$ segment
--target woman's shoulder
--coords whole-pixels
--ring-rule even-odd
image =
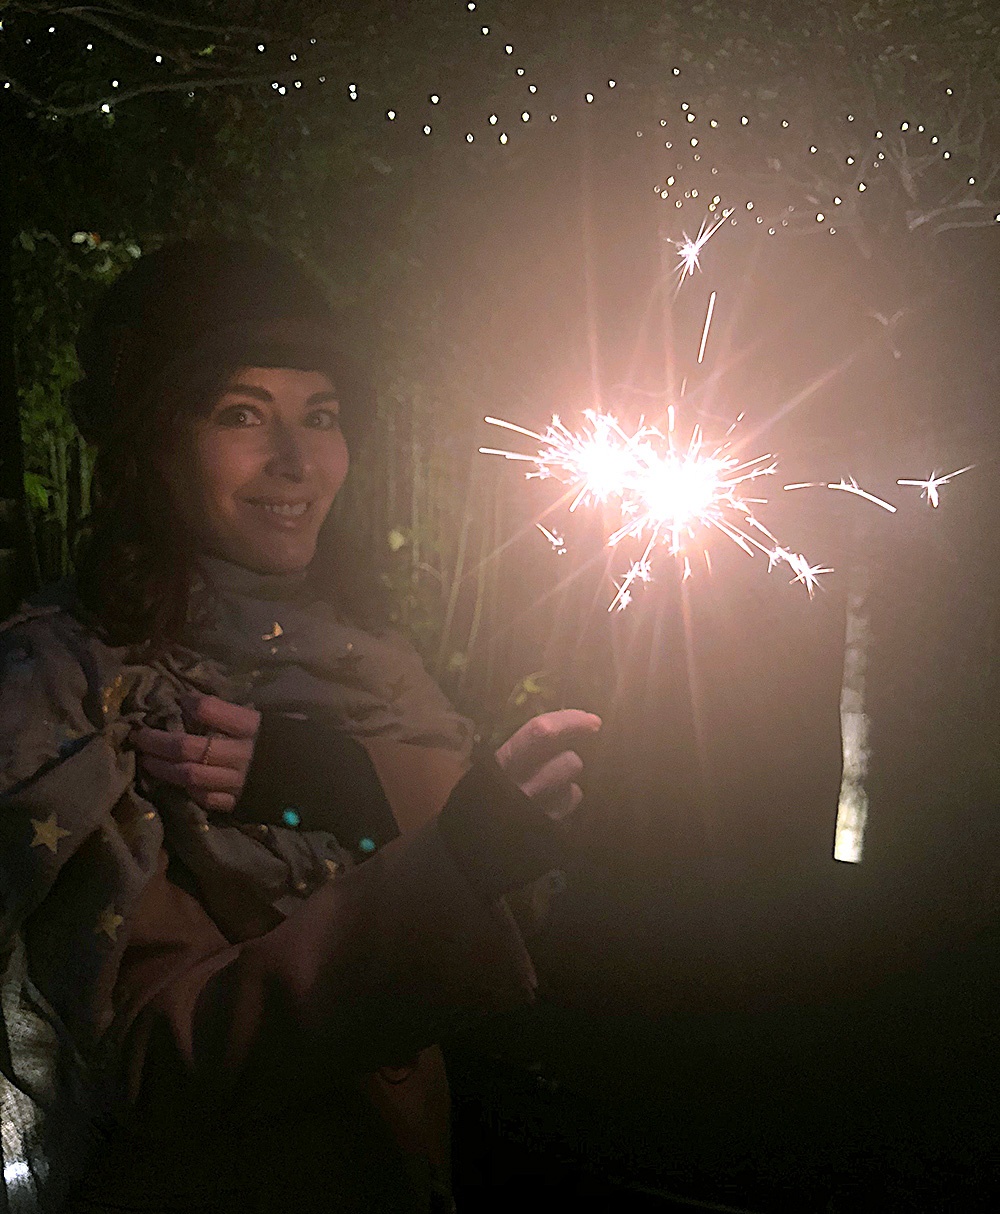
[[[0,792],[33,774],[42,763],[70,755],[82,740],[100,730],[105,723],[103,688],[113,684],[118,657],[67,604],[56,602],[33,602],[0,624]]]
[[[76,609],[74,601],[66,593],[43,592],[0,624],[0,682],[7,697],[12,691],[11,684],[28,677],[37,683],[42,679],[51,692],[53,679],[60,684],[66,680],[83,688],[98,671],[104,672],[115,660],[114,652]]]
[[[50,638],[53,643],[71,644],[85,641],[97,646],[99,640],[96,629],[87,625],[82,617],[71,585],[60,583],[43,590],[26,602],[15,612],[0,623],[0,647],[9,648],[28,639]]]

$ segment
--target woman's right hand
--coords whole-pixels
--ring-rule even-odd
[[[582,741],[596,734],[601,727],[601,719],[597,715],[574,709],[565,709],[536,716],[523,726],[496,751],[496,759],[500,766],[528,797],[537,800],[548,816],[558,820],[571,814],[581,802],[583,795],[577,781],[583,769],[583,762],[574,748]]]

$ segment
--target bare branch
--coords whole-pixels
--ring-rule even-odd
[[[950,230],[992,227],[1000,226],[994,218],[985,216],[981,219],[976,221],[961,222],[955,221],[937,225],[933,230],[934,236]],[[1000,207],[999,205],[996,213],[1000,213]]]
[[[102,30],[124,44],[141,51],[157,54],[183,64],[190,70],[194,66],[192,57],[188,52],[176,49],[172,50],[145,41],[116,26],[113,22],[102,16],[95,10],[90,11],[79,9],[65,11],[63,15],[71,17],[78,21]]]
[[[102,5],[21,4],[15,6],[22,11],[53,16],[78,16],[82,14],[108,14],[147,25],[157,25],[185,30],[196,33],[207,33],[221,36],[239,34],[261,38],[276,39],[282,37],[274,31],[250,26],[233,25],[225,26],[208,25],[180,18],[172,18],[150,11],[139,10],[120,0],[108,0]]]
[[[912,213],[906,217],[908,230],[913,231],[925,224],[932,222],[939,217],[955,212],[966,210],[986,210],[986,204],[978,199],[966,199],[959,202],[938,207],[933,210],[917,214]],[[978,219],[974,222],[955,223],[948,226],[984,226],[995,221],[989,219],[982,221]],[[933,230],[940,231],[946,229],[939,225]]]
[[[0,69],[0,79],[8,81],[12,90],[49,115],[55,117],[74,117],[101,111],[104,105],[117,106],[123,102],[139,96],[172,92],[192,92],[231,86],[236,87],[275,82],[276,73],[204,77],[148,83],[131,89],[119,91],[75,106],[59,106],[37,97]],[[321,74],[335,69],[321,67],[310,69]],[[282,69],[282,75],[287,74],[287,69]]]

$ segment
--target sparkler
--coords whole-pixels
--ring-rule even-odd
[[[694,425],[686,444],[675,439],[675,413],[669,409],[666,434],[641,420],[634,432],[628,433],[613,415],[594,410],[585,411],[583,429],[574,433],[556,416],[542,434],[498,418],[486,417],[488,423],[534,439],[540,445],[534,454],[489,447],[480,448],[480,452],[531,464],[526,478],[555,479],[571,489],[570,513],[583,506],[612,504],[618,509],[619,525],[605,540],[611,549],[628,540],[642,544],[642,552],[616,584],[616,593],[608,610],[623,609],[631,602],[634,583],[651,581],[654,550],[661,547],[682,562],[684,581],[693,575],[690,550],[703,542],[706,531],[718,531],[752,557],[757,551],[767,557],[769,570],[785,563],[793,572],[792,582],[802,584],[812,598],[820,576],[833,570],[809,563],[805,556],[783,546],[757,516],[757,507],[767,505],[767,499],[751,495],[751,487],[761,478],[774,475],[778,467],[771,453],[744,460],[732,452],[733,434],[741,418],[731,425],[718,445],[708,442],[700,425]],[[564,549],[562,537],[538,525],[556,549]],[[710,566],[708,551],[703,547],[706,563]]]
[[[948,483],[958,476],[974,468],[974,465],[969,465],[953,472],[942,476],[935,472],[925,480],[915,479],[899,479],[896,483],[901,486],[912,486],[919,487],[922,491],[921,496],[925,496],[930,506],[934,508],[938,508],[940,501],[939,490],[941,486]]]

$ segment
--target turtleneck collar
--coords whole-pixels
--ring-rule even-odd
[[[198,563],[208,585],[225,597],[242,598],[261,601],[290,602],[299,599],[308,579],[308,569],[285,573],[263,574],[214,557],[201,556]]]

